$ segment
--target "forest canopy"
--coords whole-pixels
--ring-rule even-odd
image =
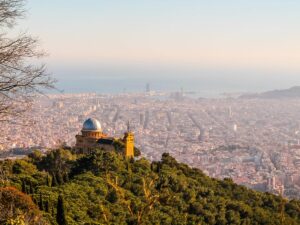
[[[269,193],[261,193],[236,184],[230,179],[219,180],[208,177],[202,171],[177,162],[173,157],[166,153],[162,155],[161,161],[151,162],[143,158],[139,159],[127,159],[122,155],[115,152],[106,152],[102,150],[96,150],[92,153],[87,155],[74,154],[72,150],[58,149],[43,155],[37,150],[26,158],[13,161],[8,160],[0,162],[1,180],[2,189],[15,190],[19,193],[16,197],[28,196],[26,206],[35,207],[40,211],[35,214],[37,218],[45,224],[168,224],[172,225],[181,224],[276,224],[300,224],[300,201],[291,201]],[[27,216],[20,201],[15,201],[16,207],[20,209],[18,213],[0,214],[1,221],[7,221],[21,217]],[[0,207],[5,208],[5,201],[1,201]]]

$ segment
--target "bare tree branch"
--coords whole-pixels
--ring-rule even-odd
[[[10,37],[9,32],[20,18],[24,17],[24,0],[0,0],[0,122],[8,120],[11,118],[17,117],[29,109],[35,97],[42,94],[45,89],[53,89],[55,81],[46,71],[45,65],[36,63],[36,60],[46,55],[45,52],[40,50],[37,39],[36,39],[25,33],[21,33],[15,37]]]
[[[0,3],[0,26],[8,26],[10,27],[14,25],[16,20],[17,19],[23,16],[24,14],[23,5],[24,7],[24,0],[1,0]]]

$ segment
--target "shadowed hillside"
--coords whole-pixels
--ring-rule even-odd
[[[279,90],[275,90],[261,93],[249,94],[245,94],[240,96],[240,98],[246,98],[244,99],[253,98],[272,99],[291,98],[300,98],[300,86],[295,86],[288,89]]]

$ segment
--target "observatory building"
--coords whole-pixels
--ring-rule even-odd
[[[76,135],[76,147],[81,148],[97,147],[97,141],[100,139],[108,137],[102,132],[102,128],[100,123],[99,121],[95,119],[89,118],[84,123],[81,131],[81,135]]]
[[[120,142],[124,147],[123,151],[126,157],[134,157],[134,135],[131,131],[128,124],[128,129],[125,133],[123,139],[121,138],[110,137],[106,134],[102,132],[102,128],[100,123],[97,119],[89,118],[84,123],[80,134],[76,135],[76,142],[75,149],[80,153],[90,153],[93,149],[97,148],[110,151],[117,150],[115,146],[120,146]]]

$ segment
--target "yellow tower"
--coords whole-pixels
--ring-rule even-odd
[[[125,148],[125,156],[128,157],[134,157],[134,136],[133,132],[130,131],[130,127],[128,122],[128,126],[127,131],[124,136]]]

